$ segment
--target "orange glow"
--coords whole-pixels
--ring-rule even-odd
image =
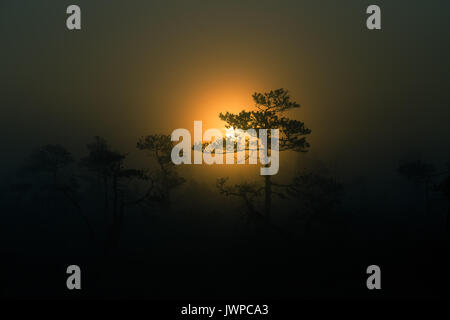
[[[192,127],[192,121],[197,120],[202,120],[203,124],[204,130],[211,128],[223,128],[225,131],[225,123],[219,119],[219,114],[222,112],[230,112],[237,113],[244,109],[246,109],[251,106],[252,99],[247,89],[234,88],[230,87],[216,88],[207,91],[206,94],[202,92],[202,96],[194,96],[192,106],[189,111],[189,115],[185,117],[191,117],[190,122]]]

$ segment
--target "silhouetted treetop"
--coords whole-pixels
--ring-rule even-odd
[[[252,96],[255,102],[255,107],[262,111],[269,111],[280,112],[285,111],[289,109],[295,108],[299,108],[300,106],[299,104],[291,100],[288,90],[281,88],[280,89],[272,90],[266,93],[254,93]]]
[[[436,169],[434,165],[427,163],[425,163],[420,160],[414,161],[405,161],[401,163],[397,169],[398,173],[406,178],[415,182],[420,183],[424,182],[429,179],[435,173]]]
[[[50,144],[39,148],[33,151],[30,156],[26,159],[26,163],[22,168],[22,172],[28,173],[49,172],[53,173],[66,166],[74,162],[74,160],[70,152],[66,150],[63,146],[59,145],[54,145]]]
[[[253,129],[280,129],[280,135],[279,140],[280,146],[280,151],[291,150],[299,152],[306,152],[310,145],[306,140],[306,136],[310,134],[311,130],[306,127],[304,123],[298,120],[290,119],[284,116],[283,112],[300,107],[300,105],[294,101],[292,101],[288,91],[284,89],[279,89],[266,93],[254,93],[252,97],[255,103],[256,110],[252,111],[246,111],[244,110],[237,114],[228,112],[219,114],[219,118],[226,122],[226,129],[231,127],[244,130]]]
[[[218,178],[216,182],[216,186],[218,189],[220,194],[227,196],[231,196],[229,195],[247,198],[251,200],[255,197],[260,195],[264,189],[256,183],[245,182],[231,186],[226,185],[229,178],[228,177],[224,178]]]
[[[172,161],[171,154],[174,143],[171,139],[171,135],[159,134],[153,134],[144,137],[140,137],[136,145],[137,149],[147,152],[150,157],[156,160],[159,170],[151,172],[154,185],[153,192],[152,194],[154,199],[158,198],[168,206],[170,203],[170,196],[171,190],[183,184],[185,181],[184,177],[179,176],[176,170],[175,165]]]
[[[164,166],[168,165],[173,164],[171,160],[171,152],[174,144],[171,140],[171,135],[154,134],[139,138],[137,145],[138,150],[144,150],[149,152],[156,157],[157,161],[164,165]]]
[[[95,171],[100,171],[106,174],[125,159],[126,155],[119,152],[113,151],[110,148],[105,139],[98,136],[94,137],[94,142],[87,144],[88,155],[80,160],[80,165],[90,170]]]
[[[292,182],[288,187],[288,192],[291,196],[298,197],[304,204],[314,211],[319,211],[328,210],[339,203],[343,190],[343,186],[332,177],[312,172],[307,172],[305,171],[298,174],[294,177]]]

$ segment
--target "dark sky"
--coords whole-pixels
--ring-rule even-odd
[[[403,156],[418,155],[441,164],[450,158],[449,94],[450,57],[450,1],[375,1],[382,8],[382,31],[368,31],[365,26],[365,9],[373,1],[264,1],[136,1],[61,1],[1,0],[0,5],[0,72],[1,137],[3,161],[12,165],[34,147],[48,143],[61,143],[77,153],[95,135],[102,135],[124,150],[133,149],[137,137],[150,133],[171,131],[179,126],[191,129],[193,120],[203,120],[205,128],[223,126],[216,116],[221,111],[238,111],[251,104],[251,93],[286,87],[303,107],[295,115],[312,129],[310,155],[338,165],[343,173],[362,174],[390,171]],[[82,9],[82,31],[66,30],[66,6],[77,3]]]

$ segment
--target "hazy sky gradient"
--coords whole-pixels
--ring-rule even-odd
[[[450,5],[449,1],[376,1],[382,8],[382,31],[368,31],[365,27],[367,1],[66,1],[15,1],[0,2],[0,92],[2,143],[5,161],[13,162],[35,146],[50,143],[60,143],[75,151],[84,151],[85,144],[95,135],[105,136],[114,145],[133,150],[137,137],[150,133],[169,132],[178,127],[192,128],[193,120],[203,120],[205,128],[224,125],[216,118],[220,111],[238,111],[251,104],[251,93],[286,87],[302,106],[297,115],[311,130],[311,155],[337,163],[343,171],[362,172],[391,168],[403,155],[416,153],[441,163],[450,158],[449,94],[448,89],[450,70],[449,19]],[[71,3],[82,7],[82,31],[70,32],[65,27],[65,8]]]

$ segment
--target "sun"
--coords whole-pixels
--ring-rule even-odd
[[[234,138],[235,136],[235,132],[233,126],[229,127],[231,128],[226,128],[226,138]]]

